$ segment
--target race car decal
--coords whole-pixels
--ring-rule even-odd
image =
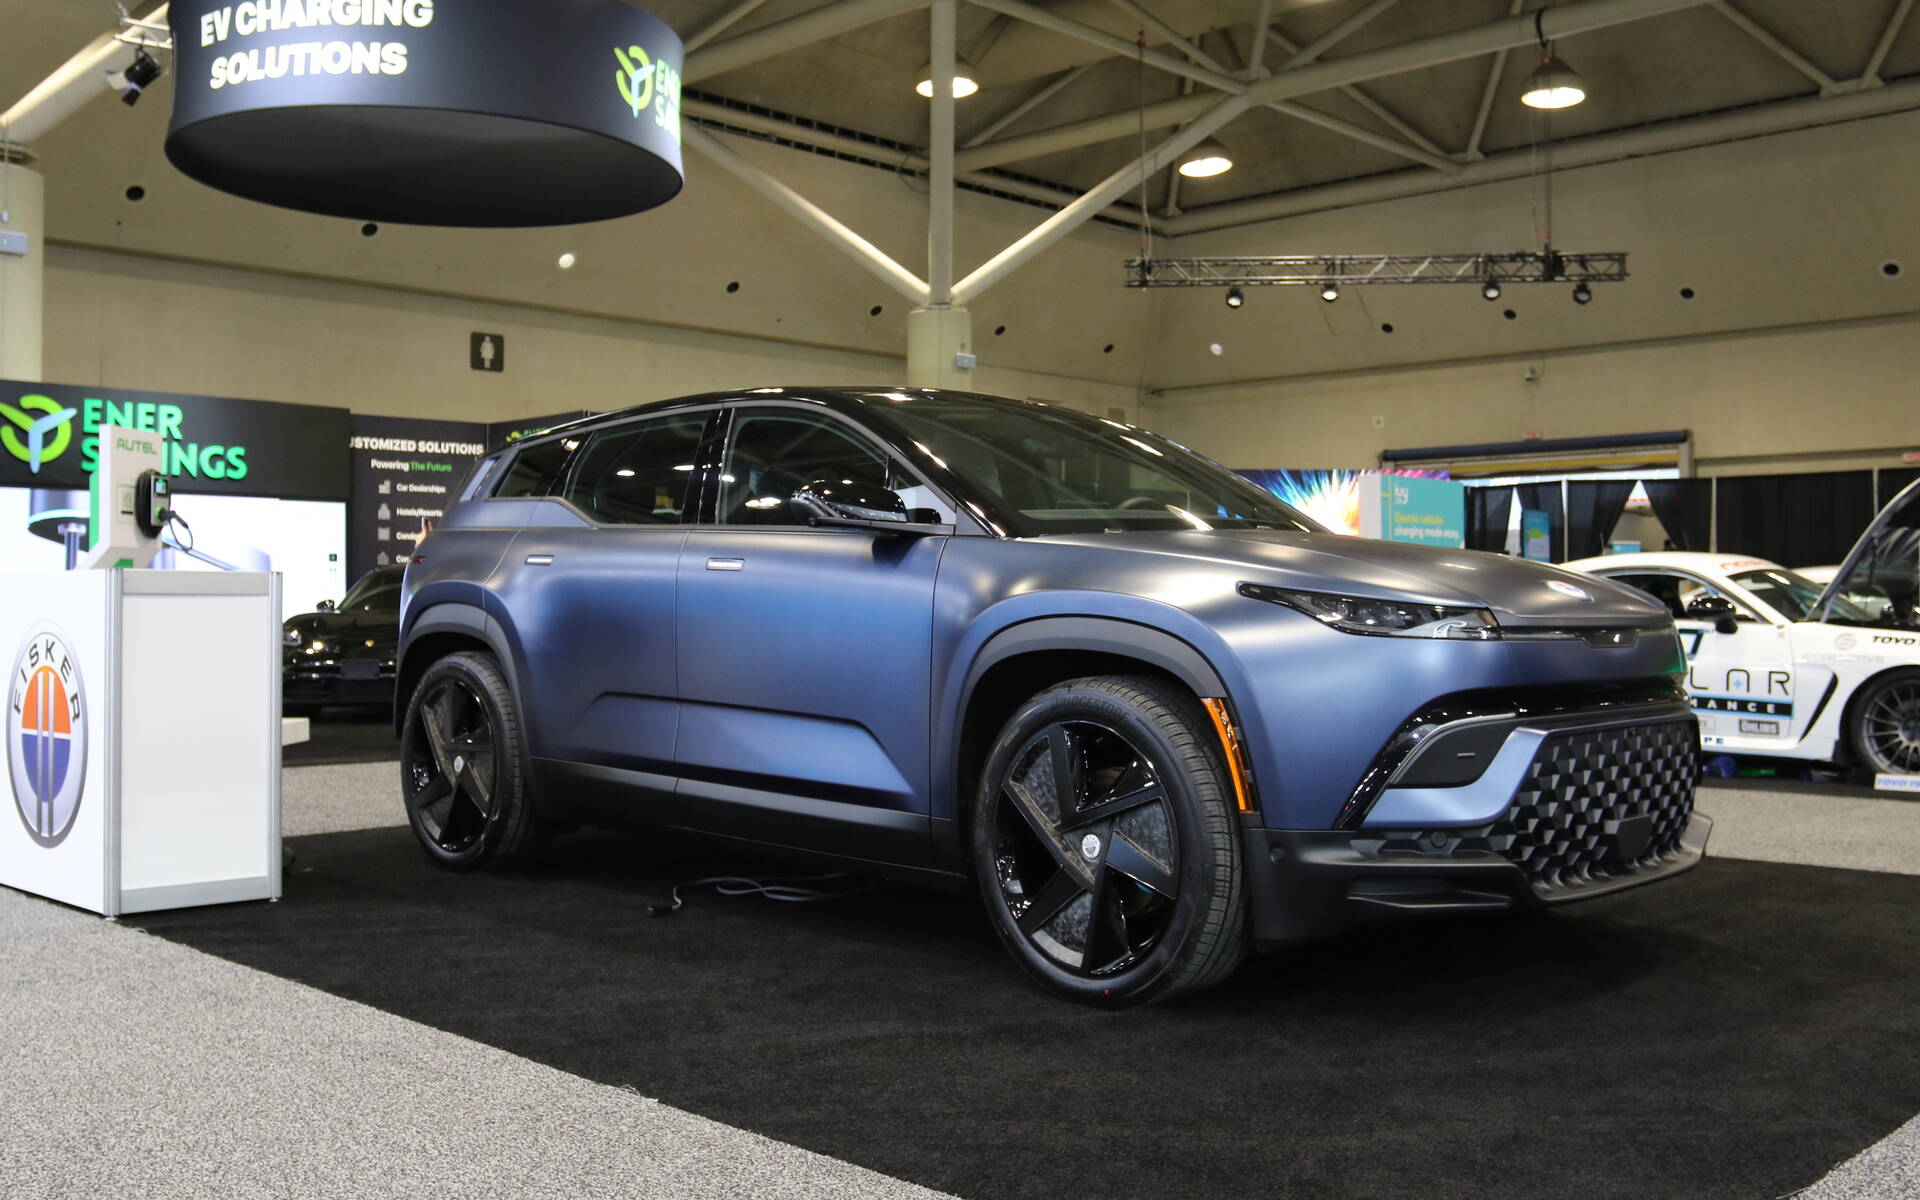
[[[1792,702],[1749,697],[1737,697],[1694,694],[1691,698],[1693,709],[1702,712],[1727,712],[1787,718],[1791,718],[1793,710]]]

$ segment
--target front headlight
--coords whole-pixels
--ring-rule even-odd
[[[1241,583],[1238,590],[1244,596],[1283,605],[1313,617],[1335,629],[1358,635],[1473,640],[1498,640],[1502,634],[1491,612],[1481,608],[1455,607],[1288,590],[1266,585]]]
[[[297,647],[301,645],[303,640],[301,632],[296,628],[286,628],[283,632],[283,645]]]

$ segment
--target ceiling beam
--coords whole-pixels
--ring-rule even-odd
[[[963,144],[964,149],[987,141],[1018,120],[1034,110],[1099,65],[1098,60],[1062,73],[1005,113],[989,122]]]
[[[1190,61],[1222,74],[1230,74],[1225,66],[1207,54],[1170,24],[1156,16],[1135,0],[1110,0],[1116,7],[1137,18],[1160,35],[1162,39],[1184,54]]]
[[[1880,84],[1879,73],[1896,39],[1904,27],[1916,0],[1900,0],[1888,21],[1861,76],[1863,83],[1871,86]]]
[[[924,306],[929,301],[929,285],[861,236],[785,184],[747,160],[714,135],[694,125],[684,125],[682,133],[684,143],[702,154],[706,159],[727,171],[821,236],[850,255],[854,260],[915,304]]]
[[[714,39],[721,33],[762,6],[767,0],[742,0],[736,6],[713,20],[686,38],[683,43],[684,53],[688,55]]]
[[[1556,171],[1920,109],[1920,80],[1830,97],[1813,97],[1557,143],[1552,148]],[[1191,210],[1162,224],[1164,233],[1175,236],[1214,231],[1309,213],[1412,197],[1455,188],[1522,178],[1539,170],[1530,148],[1524,148],[1486,156],[1451,179],[1424,172],[1404,171]]]
[[[1267,38],[1263,35],[1271,26],[1274,0],[1260,0],[1260,5],[1255,20],[1251,51],[1248,60],[1245,76],[1250,81],[1261,77]]]
[[[1314,41],[1301,48],[1286,49],[1291,57],[1282,64],[1281,70],[1291,69],[1318,61],[1325,53],[1396,4],[1399,0],[1373,0],[1369,4],[1354,13]],[[1264,34],[1278,43],[1285,42],[1272,30],[1270,22],[1262,26]]]
[[[1504,48],[1494,53],[1463,158],[1469,162],[1476,161],[1484,156],[1481,149],[1498,87],[1503,78],[1510,49]],[[1508,13],[1509,17],[1518,15],[1526,0],[1511,0]]]
[[[1777,57],[1817,85],[1823,95],[1832,95],[1841,90],[1838,82],[1799,52],[1737,8],[1728,0],[1713,0],[1712,7],[1724,17]]]
[[[896,170],[923,173],[931,169],[931,159],[915,151],[902,152],[891,147],[824,130],[808,124],[686,96],[682,103],[682,117],[719,132],[746,130],[803,146],[888,165]],[[957,173],[957,183],[1014,196],[1060,209],[1079,197],[1079,191],[983,172]],[[1103,215],[1137,224],[1138,212],[1120,205]]]
[[[1356,85],[1346,85],[1339,90],[1414,145],[1432,156],[1445,158],[1446,152],[1420,131]],[[1299,54],[1300,48],[1270,27],[1267,37],[1289,54]]]
[[[1247,94],[1256,103],[1270,103],[1384,77],[1537,43],[1536,20],[1549,40],[1702,6],[1710,0],[1571,0],[1532,14],[1505,18],[1470,28],[1334,60],[1278,72],[1252,85]],[[976,170],[1136,134],[1143,119],[1148,128],[1161,128],[1197,118],[1215,100],[1210,96],[1172,99],[974,147],[959,156],[962,170]]]
[[[1021,0],[971,0],[975,4],[1060,34],[1107,49],[1111,54],[1139,61],[1163,71],[1195,80],[1222,91],[1231,92],[1242,84],[1221,72],[1191,64],[1140,46],[1136,43],[1083,23],[1060,17],[1047,10]]]
[[[681,77],[688,83],[698,82],[850,31],[881,20],[927,7],[931,0],[836,0],[829,4],[687,53]]]
[[[1133,188],[1246,110],[1250,103],[1245,96],[1208,97],[1209,107],[1189,125],[1168,137],[1144,156],[1112,174],[1073,203],[1053,215],[954,285],[953,303],[967,305],[1017,268],[1027,263]]]

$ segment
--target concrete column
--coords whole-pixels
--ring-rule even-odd
[[[911,386],[968,389],[972,388],[973,369],[956,366],[956,355],[973,353],[970,312],[964,307],[922,307],[910,311],[908,327],[908,362],[907,381]]]
[[[9,243],[24,234],[25,254],[14,253],[12,243],[0,248],[0,378],[36,382],[43,380],[43,343],[42,320],[44,288],[45,225],[44,220],[44,179],[38,172],[5,160],[5,150],[0,148],[0,238]]]

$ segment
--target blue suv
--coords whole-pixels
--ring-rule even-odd
[[[812,858],[880,879],[976,888],[1012,956],[1045,987],[1111,1005],[1165,1000],[1216,984],[1254,947],[1321,936],[1367,914],[1495,910],[1576,900],[1676,875],[1700,861],[1709,823],[1692,812],[1698,732],[1681,684],[1684,658],[1666,609],[1632,589],[1513,558],[1339,537],[1220,466],[1142,428],[1038,404],[932,389],[762,388],[657,403],[560,426],[483,459],[406,571],[397,690],[406,812],[427,854],[456,871],[522,861],[557,823],[667,829]]]

